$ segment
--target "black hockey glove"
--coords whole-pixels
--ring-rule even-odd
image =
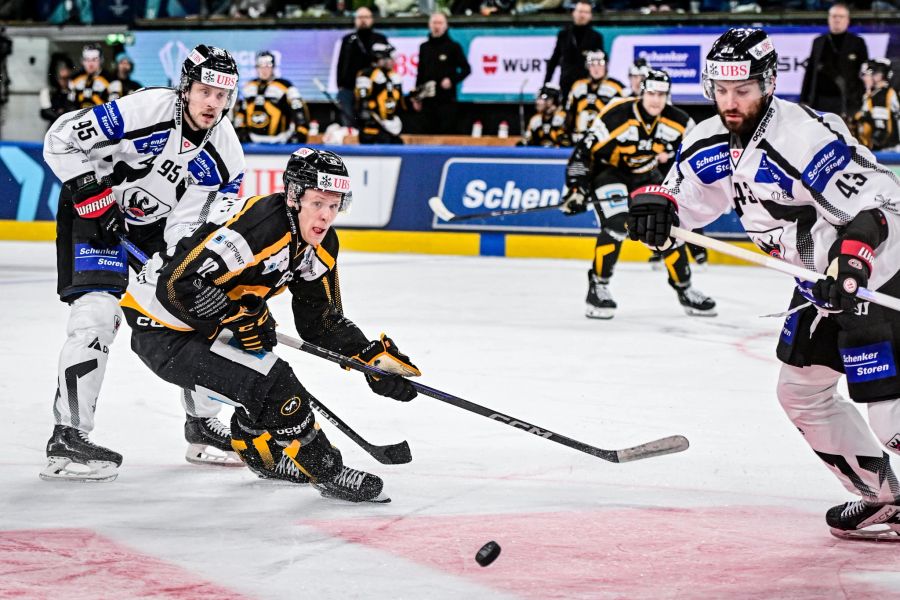
[[[588,206],[588,199],[583,191],[579,188],[570,188],[567,192],[560,207],[561,212],[567,216],[577,215],[586,211]]]
[[[410,361],[409,357],[399,351],[393,341],[382,332],[379,340],[372,341],[352,358],[393,375],[379,378],[366,373],[366,379],[374,393],[403,402],[411,401],[417,394],[415,387],[403,377],[417,376],[421,375],[420,370]]]
[[[826,278],[818,281],[813,285],[812,292],[814,297],[830,304],[836,309],[843,310],[852,309],[857,303],[857,292],[860,287],[866,287],[871,273],[874,254],[872,247],[865,243],[859,241],[845,239],[840,242],[838,253],[831,261],[826,271]]]
[[[266,302],[262,297],[252,294],[246,294],[241,297],[239,312],[223,321],[223,325],[233,331],[235,338],[243,350],[250,352],[271,351],[277,342],[275,329],[277,324],[270,314]]]
[[[126,229],[123,214],[111,189],[102,185],[94,173],[88,173],[67,182],[72,191],[73,207],[77,217],[92,225],[88,234],[91,242],[101,246],[111,247],[118,245],[120,236],[124,235]]]
[[[678,225],[679,221],[677,213],[678,207],[675,199],[664,187],[657,185],[650,185],[636,189],[629,197],[629,211],[626,223],[630,239],[642,242],[653,248],[664,250],[671,245],[670,235],[672,226]]]

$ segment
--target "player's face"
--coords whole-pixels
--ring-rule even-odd
[[[663,92],[644,91],[641,100],[643,107],[649,115],[655,117],[661,114],[667,103],[667,94]]]
[[[341,194],[337,192],[327,192],[314,189],[307,189],[301,198],[298,225],[301,236],[305,242],[313,246],[317,246],[321,243],[335,219],[339,211],[341,200]]]
[[[868,91],[872,89],[874,85],[874,77],[872,71],[866,71],[861,74],[861,78],[865,88]]]
[[[594,79],[603,79],[606,75],[607,71],[606,62],[601,62],[595,61],[588,64],[588,69],[590,76]]]
[[[713,81],[717,111],[726,128],[733,133],[740,134],[751,133],[758,123],[763,107],[765,99],[758,80],[746,80],[742,81]]]
[[[86,57],[82,59],[82,65],[86,73],[91,74],[96,74],[100,69],[100,57]]]
[[[191,85],[188,95],[188,111],[194,125],[201,129],[209,129],[217,123],[228,102],[229,96],[229,90],[195,82]]]
[[[554,108],[554,104],[548,98],[538,97],[535,102],[535,108],[538,113],[545,113],[550,111]]]
[[[258,76],[261,80],[268,81],[273,78],[274,68],[271,64],[258,64],[257,67],[257,72]]]

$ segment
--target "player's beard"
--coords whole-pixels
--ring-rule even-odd
[[[717,112],[723,124],[730,132],[740,136],[750,135],[754,132],[760,121],[767,105],[767,98],[764,94],[747,112],[742,112],[735,110],[728,111],[723,113],[717,106]],[[731,123],[725,118],[731,115],[737,116],[741,118],[740,123]]]

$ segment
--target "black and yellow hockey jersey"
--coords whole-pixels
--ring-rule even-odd
[[[523,146],[564,147],[572,145],[571,139],[568,133],[566,125],[566,114],[564,110],[560,109],[550,114],[538,113],[532,116],[527,125],[522,139],[518,145]]]
[[[270,81],[255,79],[243,86],[241,99],[235,111],[234,126],[240,137],[255,143],[306,143],[309,130],[309,111],[298,90],[291,82],[285,79],[278,78]]]
[[[73,78],[70,84],[70,100],[76,104],[78,108],[91,108],[103,104],[109,100],[109,94],[110,78],[102,71],[93,75],[82,73]]]
[[[623,182],[630,188],[640,185],[661,182],[683,137],[694,125],[693,120],[684,111],[667,104],[660,115],[652,117],[643,109],[640,98],[624,98],[610,103],[606,106],[583,139],[576,146],[567,169],[567,185],[587,188],[590,179],[598,173],[611,167],[617,171]],[[666,155],[666,163],[662,165],[658,155]]]
[[[879,150],[894,149],[900,142],[900,135],[898,135],[898,120],[900,120],[900,104],[896,91],[888,85],[865,95],[861,109],[854,118],[856,136],[862,144],[873,150]]]
[[[576,141],[581,138],[596,117],[609,102],[615,98],[624,96],[624,85],[616,79],[608,78],[597,80],[590,78],[584,78],[575,82],[571,88],[565,108],[567,116],[567,123],[570,134]]]
[[[367,135],[378,135],[383,129],[377,121],[387,122],[398,116],[399,112],[405,109],[402,91],[401,78],[394,70],[386,71],[378,67],[369,67],[358,72],[356,79],[355,94],[357,115],[359,119],[361,132]],[[390,134],[397,135],[400,131]]]
[[[152,266],[161,259],[157,255],[138,277],[131,282],[121,305],[128,310],[134,310],[166,328],[182,331],[196,330],[208,337],[218,335],[223,321],[242,312],[238,300],[245,294],[253,294],[268,299],[288,289],[293,297],[292,308],[298,333],[305,340],[348,355],[354,354],[368,342],[358,327],[343,315],[337,268],[339,244],[335,229],[330,229],[321,244],[315,247],[304,243],[297,232],[296,215],[287,208],[283,193],[258,196],[241,200],[221,223],[208,223],[179,242],[161,268]]]

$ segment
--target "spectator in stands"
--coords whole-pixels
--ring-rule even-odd
[[[590,26],[592,15],[592,3],[588,0],[581,0],[575,4],[572,13],[572,23],[563,27],[558,34],[554,51],[547,63],[545,83],[551,80],[557,67],[560,66],[560,89],[563,97],[567,97],[572,84],[577,80],[589,76],[585,63],[586,53],[593,50],[603,50],[604,46],[603,35]]]
[[[371,52],[373,58],[371,66],[358,72],[355,78],[356,108],[356,119],[359,124],[359,144],[403,144],[400,134],[402,130],[402,123],[398,114],[405,109],[400,76],[394,70],[394,47],[389,44],[377,42],[372,45]]]
[[[838,114],[846,120],[859,109],[864,91],[859,75],[862,64],[868,61],[868,51],[864,40],[860,36],[847,32],[850,21],[850,12],[846,4],[839,2],[832,5],[828,12],[828,21],[829,33],[819,36],[813,41],[812,50],[807,62],[801,93],[800,101],[817,110]]]
[[[435,12],[429,17],[429,39],[420,46],[416,88],[411,95],[413,108],[420,113],[422,133],[439,134],[458,134],[458,116],[457,87],[472,71],[461,45],[453,40],[448,33],[448,19],[443,13]]]
[[[566,129],[566,114],[562,107],[562,98],[559,88],[550,84],[545,84],[538,92],[535,101],[536,114],[532,117],[528,123],[522,139],[518,142],[518,146],[560,147],[573,145]]]
[[[82,52],[82,63],[83,71],[72,80],[70,87],[70,100],[79,108],[90,108],[104,103],[108,100],[110,80],[106,73],[102,69],[102,50],[100,46],[92,43],[84,46]]]
[[[112,101],[132,93],[144,86],[131,78],[134,68],[134,62],[127,53],[123,52],[116,55],[116,61],[117,77],[110,83],[109,90],[109,100]]]
[[[382,34],[373,30],[374,20],[372,12],[368,7],[359,7],[355,13],[355,31],[345,36],[342,40],[339,55],[336,74],[338,90],[338,101],[342,109],[341,120],[344,125],[349,127],[357,125],[348,118],[355,113],[355,99],[356,77],[358,72],[364,69],[370,68],[373,63],[372,47],[374,43],[388,44],[387,38]]]
[[[48,126],[54,122],[60,115],[78,108],[69,98],[70,90],[70,84],[73,70],[73,66],[69,57],[61,57],[52,61],[51,68],[48,74],[48,85],[40,90],[39,96],[40,112],[40,117],[48,122]]]

